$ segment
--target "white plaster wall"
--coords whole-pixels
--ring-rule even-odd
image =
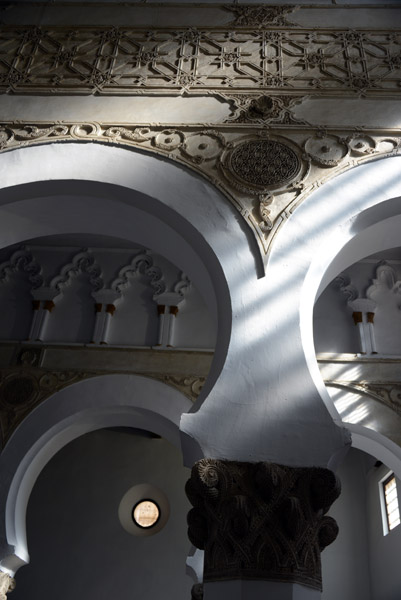
[[[384,536],[380,504],[379,481],[391,470],[383,464],[381,468],[372,468],[368,474],[367,507],[370,557],[370,568],[372,595],[372,600],[399,600],[401,596],[401,571],[400,567],[401,545],[401,524]],[[401,482],[397,478],[397,486],[399,502],[401,503]]]
[[[337,540],[322,553],[323,600],[398,600],[401,596],[401,574],[399,563],[401,552],[401,526],[397,527],[388,534],[384,536],[380,498],[379,483],[390,470],[387,466],[376,467],[374,457],[356,449],[352,448],[337,473],[342,482],[342,494],[328,513],[336,519],[339,526],[339,534]],[[400,480],[397,481],[399,499],[401,499],[401,489]]]
[[[190,471],[183,467],[180,452],[164,439],[150,439],[123,432],[100,430],[80,437],[62,449],[43,470],[33,490],[28,507],[27,523],[31,562],[17,573],[17,589],[13,593],[13,600],[81,600],[109,600],[114,597],[119,600],[173,598],[180,599],[189,598],[192,582],[185,572],[185,560],[190,546],[186,534],[186,513],[190,508],[184,492],[184,485]],[[150,483],[160,488],[168,496],[171,512],[166,526],[154,536],[138,537],[128,534],[122,527],[118,518],[118,509],[121,498],[130,487],[139,483]]]
[[[91,296],[92,288],[87,274],[80,273],[76,276],[72,277],[69,283],[63,287],[63,292],[61,298],[56,300],[56,305],[50,315],[46,329],[45,338],[47,342],[86,343],[91,342],[95,318],[94,301]]]
[[[316,304],[314,310],[314,340],[316,353],[324,352],[335,353],[358,353],[360,350],[360,344],[358,335],[358,331],[353,322],[352,315],[352,311],[347,307],[345,298],[341,293],[337,285],[331,283],[325,290]]]
[[[380,600],[371,594],[370,587],[366,500],[366,483],[363,453],[352,448],[337,473],[342,483],[342,491],[341,495],[331,508],[329,515],[336,519],[339,526],[339,534],[335,542],[324,550],[322,554],[322,565],[323,589],[322,600]]]
[[[32,304],[32,299],[30,295],[30,290],[31,286],[24,273],[17,272],[10,275],[7,281],[0,282],[0,339],[5,340],[27,340],[33,313]]]

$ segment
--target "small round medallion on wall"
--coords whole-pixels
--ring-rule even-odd
[[[238,188],[248,192],[259,193],[264,190],[279,189],[294,180],[300,172],[302,165],[300,158],[295,150],[289,145],[273,139],[253,139],[242,141],[234,147],[226,157],[223,165],[228,168],[235,181],[231,181]]]

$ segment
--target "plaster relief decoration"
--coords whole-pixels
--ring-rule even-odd
[[[261,28],[273,26],[290,26],[295,25],[286,19],[286,15],[290,14],[298,8],[295,6],[263,6],[265,5],[247,6],[234,5],[232,6],[226,6],[226,10],[233,12],[236,16],[234,21],[229,24],[238,27],[254,27]]]
[[[23,246],[20,249],[13,253],[9,260],[0,264],[0,281],[5,284],[9,279],[10,275],[19,271],[22,271],[27,274],[30,283],[33,289],[39,288],[43,283],[43,278],[41,274],[41,268],[32,254],[29,249]]]
[[[226,94],[220,93],[219,97],[230,103],[232,108],[233,114],[225,120],[226,122],[235,123],[258,123],[262,125],[274,125],[309,124],[305,121],[297,118],[293,115],[291,108],[301,103],[309,97],[307,96],[278,95],[256,94],[236,94],[232,93]]]
[[[7,594],[15,589],[15,581],[9,574],[0,571],[0,600],[7,600]]]
[[[0,150],[6,151],[30,144],[38,144],[59,141],[97,141],[142,149],[162,155],[180,162],[204,176],[224,193],[252,228],[265,261],[279,227],[305,198],[326,181],[349,168],[373,158],[395,155],[401,153],[401,140],[398,129],[381,135],[374,131],[347,131],[333,128],[326,130],[306,126],[266,125],[262,127],[258,122],[246,124],[225,123],[212,128],[204,125],[169,127],[161,125],[150,125],[60,122],[51,124],[47,122],[33,123],[7,122],[0,125]]]
[[[150,285],[154,291],[154,298],[161,294],[166,290],[166,285],[160,268],[154,265],[152,256],[148,253],[140,253],[134,257],[129,265],[123,267],[120,271],[117,278],[111,283],[111,289],[121,294],[122,290],[130,285],[130,276],[134,275],[138,273],[143,274],[149,281]]]
[[[47,372],[41,369],[28,368],[24,360],[22,367],[11,369],[0,370],[0,422],[3,445],[7,442],[14,430],[29,413],[34,408],[44,400],[62,388],[88,377],[96,375],[96,373],[90,374],[64,371],[58,372]]]
[[[334,473],[328,469],[318,468],[294,468],[266,462],[250,463],[209,459],[200,460],[192,469],[191,476],[186,486],[186,493],[193,507],[188,514],[188,537],[196,547],[205,551],[204,564],[204,582],[238,579],[265,580],[297,583],[321,590],[321,569],[320,552],[337,538],[338,528],[334,519],[325,515],[340,493],[340,485]]]
[[[15,429],[30,412],[42,402],[63,388],[86,379],[112,373],[136,374],[157,380],[176,389],[193,402],[197,399],[206,379],[205,368],[199,366],[200,358],[195,352],[187,353],[170,351],[165,354],[157,350],[157,359],[154,351],[147,349],[138,350],[134,349],[123,350],[129,355],[122,355],[121,350],[104,347],[100,350],[93,347],[88,355],[88,347],[73,346],[67,347],[43,345],[39,346],[16,345],[12,354],[11,364],[0,364],[0,418],[1,438],[4,446]],[[60,354],[70,353],[66,360],[75,368],[66,369],[61,367],[58,369],[46,367],[46,360],[51,359],[55,347]],[[206,374],[210,366],[211,357],[207,359]],[[76,354],[76,359],[71,361],[71,353]]]
[[[228,88],[277,90],[319,94],[338,92],[370,95],[400,93],[401,56],[400,51],[401,32],[394,30],[391,34],[382,30],[318,30],[293,27],[284,17],[295,7],[233,6],[227,8],[236,15],[234,23],[225,28],[185,29],[171,30],[125,27],[22,27],[4,26],[0,46],[0,91],[10,93],[65,93],[129,94],[146,92],[169,93],[223,91]]]
[[[90,284],[94,291],[100,290],[104,285],[101,275],[101,268],[96,262],[94,257],[87,248],[85,248],[74,256],[72,261],[65,265],[62,269],[59,275],[54,278],[50,283],[50,287],[62,292],[64,286],[69,285],[72,279],[81,273],[85,273],[88,275]]]

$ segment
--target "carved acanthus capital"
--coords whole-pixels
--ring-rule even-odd
[[[186,493],[193,507],[188,515],[188,534],[191,541],[196,547],[205,550],[204,569],[204,582],[235,579],[257,579],[298,583],[317,589],[322,589],[320,552],[335,539],[339,531],[335,520],[325,514],[340,493],[340,483],[333,472],[323,468],[296,468],[265,462],[251,463],[204,459],[194,465],[186,487]]]
[[[15,581],[9,574],[0,571],[0,600],[7,600],[7,594],[15,589]]]

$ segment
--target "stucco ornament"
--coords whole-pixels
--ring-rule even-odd
[[[234,126],[230,122],[213,126],[202,124],[167,128],[163,125],[138,126],[138,124],[121,124],[77,122],[59,124],[10,122],[0,124],[0,151],[6,151],[30,145],[66,141],[95,141],[137,148],[164,156],[184,164],[204,176],[222,191],[251,227],[266,262],[276,232],[300,203],[327,180],[348,169],[373,158],[395,155],[401,153],[401,141],[399,133],[380,135],[375,132],[348,132],[347,138],[343,129],[331,128],[329,132],[320,128],[311,136],[310,127],[293,127],[288,123],[291,107],[299,102],[299,96],[292,99],[282,96],[273,99],[271,109],[282,124],[271,127],[263,117],[269,113],[270,104],[267,97],[257,96],[261,103],[252,104],[256,96],[247,94],[219,94],[227,101],[233,102],[235,112],[234,119],[245,115],[246,122]],[[262,116],[250,122],[247,117],[250,106],[255,111],[255,105]]]
[[[266,462],[252,463],[204,459],[195,464],[186,487],[186,493],[193,507],[188,515],[188,534],[191,542],[197,547],[205,550],[204,582],[238,579],[258,579],[302,584],[315,589],[322,589],[320,552],[337,538],[338,527],[334,519],[324,515],[340,494],[340,483],[333,472],[323,468],[295,468]]]
[[[399,93],[399,33],[390,36],[386,30],[370,28],[363,31],[333,29],[322,35],[288,21],[286,16],[299,8],[292,6],[231,5],[224,8],[236,17],[225,26],[196,29],[163,27],[150,31],[148,27],[103,27],[95,26],[52,27],[3,26],[0,50],[3,58],[0,68],[0,92],[24,94],[47,93],[55,94],[110,93],[142,94],[145,87],[152,93],[180,94],[184,91],[196,93],[209,91],[222,92],[240,87],[260,92],[262,88],[293,93],[332,95],[334,90],[365,95]],[[233,30],[240,34],[240,47]],[[100,64],[99,56],[107,57]]]
[[[9,574],[2,572],[0,572],[0,600],[7,600],[7,594],[15,589],[15,581]]]
[[[296,10],[297,6],[266,6],[262,5],[252,6],[247,5],[243,6],[226,6],[227,10],[235,13],[236,17],[233,25],[240,27],[257,27],[259,28],[273,25],[288,26],[294,25],[286,19],[284,16]]]
[[[230,165],[234,175],[251,185],[266,188],[273,186],[278,186],[290,181],[296,176],[300,169],[300,163],[297,156],[293,150],[280,142],[273,140],[254,140],[242,143],[233,150],[230,159]]]

